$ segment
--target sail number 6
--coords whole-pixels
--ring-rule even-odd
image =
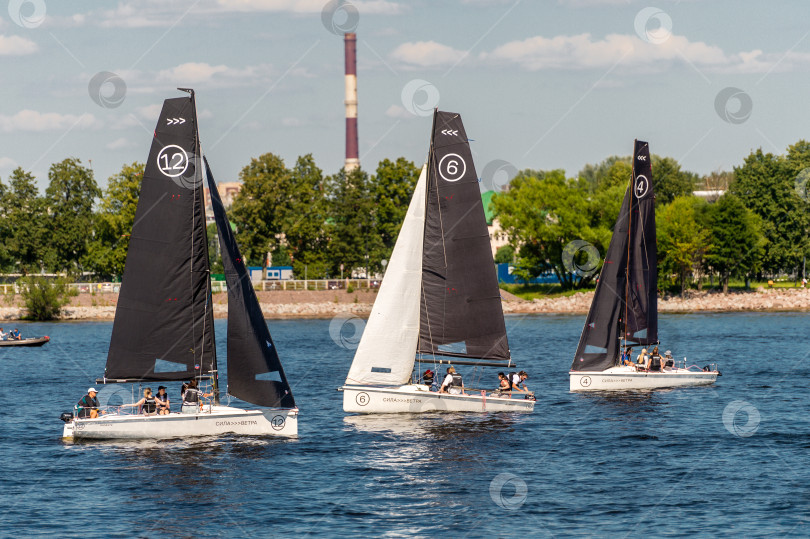
[[[438,167],[439,173],[444,180],[451,182],[457,181],[463,177],[466,172],[466,163],[460,155],[452,153],[444,156],[441,159]]]
[[[177,177],[186,172],[189,162],[188,156],[184,149],[176,145],[167,145],[161,149],[157,157],[157,164],[161,172],[165,175],[172,178]]]

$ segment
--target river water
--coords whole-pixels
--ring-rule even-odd
[[[622,394],[569,394],[567,372],[584,320],[582,316],[508,316],[507,324],[513,357],[530,373],[529,385],[538,395],[533,415],[493,415],[349,416],[343,412],[337,387],[343,382],[353,354],[350,327],[342,340],[329,320],[269,321],[300,410],[298,440],[227,437],[154,442],[69,444],[62,441],[59,414],[70,409],[103,370],[112,324],[105,322],[17,324],[26,335],[49,334],[53,341],[40,349],[0,349],[2,428],[0,536],[171,537],[351,536],[361,535],[482,537],[535,536],[810,536],[810,431],[807,412],[809,314],[732,314],[663,315],[660,322],[663,347],[700,365],[717,360],[724,374],[713,387]],[[224,321],[217,321],[219,355],[224,358]],[[461,370],[468,381],[476,374],[467,366]],[[177,398],[177,384],[170,384],[170,396]]]

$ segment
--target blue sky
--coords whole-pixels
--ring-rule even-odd
[[[648,140],[654,153],[672,156],[685,168],[702,174],[738,165],[753,148],[779,153],[809,132],[810,108],[806,105],[810,68],[810,4],[800,0],[775,2],[686,0],[675,1],[591,0],[359,0],[350,2],[358,14],[359,141],[362,166],[373,169],[380,159],[404,156],[420,164],[426,157],[431,121],[426,112],[437,99],[439,108],[462,113],[480,176],[486,164],[500,159],[519,168],[564,169],[572,176],[584,166],[614,154],[630,154],[634,137]],[[49,164],[71,156],[90,161],[101,185],[125,163],[145,160],[162,99],[180,95],[175,86],[196,88],[203,148],[219,181],[235,180],[250,158],[273,151],[291,165],[298,155],[311,152],[326,174],[341,168],[344,154],[343,37],[329,31],[323,21],[334,5],[326,0],[146,0],[96,1],[10,0],[7,12],[0,10],[0,60],[3,64],[0,109],[0,176],[4,181],[15,165],[33,171],[44,187]],[[90,82],[98,72],[113,72],[127,87],[122,101],[101,106],[90,97]],[[100,92],[109,100],[116,86],[109,81]],[[346,24],[346,11],[337,11],[335,24]]]

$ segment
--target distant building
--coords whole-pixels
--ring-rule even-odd
[[[727,191],[720,189],[714,189],[710,190],[703,190],[693,191],[692,194],[697,197],[704,199],[711,203],[716,201]]]
[[[236,196],[242,188],[242,182],[219,182],[217,187],[220,197],[225,208],[229,208],[232,204]],[[206,221],[211,222],[214,220],[212,205],[209,189],[204,187],[204,198],[206,217]]]
[[[493,257],[499,248],[508,244],[509,238],[507,234],[502,230],[498,221],[494,216],[494,211],[491,207],[490,204],[495,191],[490,190],[481,194],[484,209]]]

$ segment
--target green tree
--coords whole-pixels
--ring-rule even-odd
[[[708,209],[712,247],[706,258],[708,263],[713,270],[718,272],[723,289],[723,293],[727,293],[729,278],[733,275],[748,275],[756,271],[763,252],[765,240],[760,231],[761,221],[759,217],[745,207],[739,198],[728,192]]]
[[[274,253],[274,265],[276,259],[282,260],[291,259],[294,271],[297,276],[306,276],[310,278],[322,278],[328,275],[331,263],[328,257],[328,243],[324,227],[328,217],[329,203],[325,190],[325,181],[321,169],[316,166],[313,156],[309,154],[298,158],[291,172],[291,189],[289,203],[281,212],[281,225],[285,240],[283,246]]]
[[[78,291],[70,288],[65,280],[61,279],[54,280],[43,277],[28,277],[20,280],[21,290],[21,295],[26,313],[25,318],[42,321],[52,320],[58,317],[63,307],[69,303],[71,296],[77,295]]]
[[[681,170],[679,163],[671,157],[662,157],[652,154],[653,186],[655,190],[657,203],[664,204],[671,202],[674,198],[691,194],[700,177],[694,173]],[[578,175],[590,186],[591,191],[597,191],[607,185],[608,187],[625,183],[631,174],[632,160],[630,156],[612,156],[596,165],[587,164]]]
[[[515,248],[511,245],[504,245],[497,249],[494,259],[495,264],[505,263],[513,263],[515,256]]]
[[[242,187],[233,202],[231,209],[233,221],[237,228],[237,239],[242,254],[246,261],[254,263],[263,263],[267,252],[275,252],[281,244],[284,212],[291,199],[292,178],[282,159],[270,152],[250,161],[240,172]]]
[[[382,241],[382,251],[373,253],[374,260],[390,259],[391,254],[404,219],[421,170],[402,156],[394,162],[385,159],[379,163],[375,174],[371,181],[374,203],[374,208],[377,232]]]
[[[761,218],[762,232],[766,240],[761,269],[770,274],[795,271],[808,251],[808,225],[810,221],[808,203],[797,190],[797,179],[810,160],[807,143],[801,141],[789,148],[787,157],[764,153],[760,148],[746,157],[743,165],[735,169],[735,179],[728,190],[740,198],[744,205]]]
[[[124,165],[120,172],[108,178],[108,185],[100,201],[98,210],[94,217],[94,225],[93,234],[84,263],[87,268],[105,277],[123,274],[130,237],[134,221],[145,164],[135,162],[129,165]]]
[[[657,213],[656,220],[659,273],[673,275],[680,286],[682,297],[687,286],[687,280],[702,262],[702,258],[710,244],[710,232],[704,227],[700,226],[697,215],[699,205],[706,203],[694,196],[682,196],[674,199],[672,203],[664,207]]]
[[[583,240],[595,245],[603,253],[606,246],[605,239],[610,237],[609,228],[593,227],[593,201],[587,197],[587,183],[583,180],[567,179],[563,170],[556,170],[548,172],[525,170],[512,179],[510,190],[493,196],[492,203],[502,227],[510,237],[510,243],[517,252],[517,262],[516,275],[527,280],[549,269],[553,270],[564,288],[580,288],[590,283],[595,275],[588,272],[581,274],[571,272],[577,268],[567,267],[563,255],[566,245],[576,240]]]
[[[9,179],[9,187],[5,190],[2,201],[3,209],[3,231],[5,248],[9,259],[19,272],[24,273],[38,272],[44,265],[53,265],[53,258],[47,248],[47,236],[53,232],[48,230],[47,215],[47,203],[39,194],[33,175],[18,167],[12,173]]]
[[[371,181],[367,173],[358,167],[348,173],[343,170],[328,178],[327,182],[330,194],[331,218],[329,225],[331,268],[332,274],[338,274],[342,263],[349,275],[354,269],[367,268],[372,272],[381,270],[380,260],[372,255],[383,251],[383,241],[377,231],[374,209],[375,201],[371,187]]]
[[[74,158],[68,158],[51,166],[49,170],[49,184],[46,193],[49,215],[49,244],[55,256],[55,270],[73,272],[82,270],[81,262],[87,253],[89,242],[89,233],[94,225],[93,207],[94,201],[101,193],[94,179],[92,170],[81,165],[81,160]]]

